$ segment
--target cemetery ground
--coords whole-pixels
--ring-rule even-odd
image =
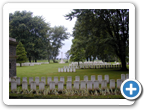
[[[58,68],[62,68],[65,66],[69,66],[69,63],[60,64],[58,63],[51,63],[47,64],[37,65],[32,66],[28,66],[18,67],[17,65],[17,77],[20,77],[22,83],[22,78],[26,76],[28,81],[29,77],[33,77],[35,80],[35,77],[39,77],[40,80],[42,78],[40,77],[45,77],[47,81],[47,77],[52,77],[52,81],[56,75],[57,76],[59,81],[61,76],[62,76],[65,78],[64,85],[64,89],[66,89],[66,86],[67,76],[72,76],[72,85],[75,79],[75,76],[79,76],[80,77],[80,81],[83,80],[85,75],[87,75],[89,80],[91,79],[91,75],[95,75],[97,80],[97,76],[100,75],[102,75],[103,80],[104,79],[104,75],[109,75],[109,79],[115,79],[116,82],[116,80],[121,78],[121,74],[127,74],[130,72],[126,71],[120,71],[120,69],[119,68],[111,69],[77,69],[76,72],[58,72]],[[43,95],[43,93],[36,95],[38,94],[30,93],[29,94],[13,93],[11,91],[11,85],[9,82],[9,98],[12,99],[121,99],[125,98],[120,94],[122,93],[115,93],[115,91],[113,91],[113,94],[109,94],[97,95],[93,92],[90,92],[89,95],[80,94],[74,95],[65,92],[65,94],[60,94],[62,93],[57,94],[53,94]],[[21,85],[17,87],[19,92],[21,89],[22,91],[22,85]],[[37,61],[39,62],[46,62],[46,60],[44,61],[45,60],[41,61]],[[30,91],[30,86],[28,85],[29,93]],[[48,88],[48,85],[46,85],[45,88]],[[39,89],[38,85],[37,87],[36,86],[37,90]],[[109,89],[109,84],[107,86]],[[58,86],[54,86],[57,88],[58,88]],[[66,91],[69,92],[73,92],[71,91]],[[128,64],[127,67],[129,68]],[[28,83],[29,85],[29,82],[27,82]],[[70,95],[67,95],[68,94]]]

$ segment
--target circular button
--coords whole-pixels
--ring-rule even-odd
[[[139,97],[141,93],[141,84],[136,80],[128,79],[124,81],[121,86],[121,92],[122,94],[126,99],[133,100]]]

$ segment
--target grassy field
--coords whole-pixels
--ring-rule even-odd
[[[104,80],[104,75],[109,75],[109,79],[114,79],[116,80],[121,78],[121,74],[127,74],[130,72],[126,71],[120,71],[120,69],[77,69],[75,73],[73,72],[58,72],[58,68],[61,68],[65,66],[69,66],[69,63],[62,64],[56,63],[52,63],[48,64],[44,64],[40,65],[30,66],[17,67],[17,77],[20,77],[22,81],[22,77],[27,77],[27,80],[29,77],[33,77],[34,78],[38,76],[40,78],[45,76],[47,81],[47,77],[52,77],[52,81],[53,80],[55,76],[59,76],[58,77],[60,81],[60,77],[63,76],[65,77],[65,83],[67,79],[67,76],[72,76],[72,84],[75,79],[75,76],[80,76],[80,80],[82,80],[84,79],[84,75],[87,75],[89,80],[91,79],[91,75],[95,75],[97,80],[97,75],[102,75]],[[45,96],[45,98],[63,98],[95,98],[123,98],[123,96],[121,95],[117,95],[99,96],[84,96],[86,97],[78,96],[70,96],[70,97],[59,95],[60,96],[48,95],[50,96]],[[10,98],[31,98],[44,98],[44,96],[25,95],[19,95],[10,93]],[[40,62],[45,62],[43,61],[37,61]],[[30,89],[29,85],[28,88]],[[66,88],[66,86],[63,87]],[[109,87],[109,84],[108,85]],[[20,87],[21,89],[21,86]],[[57,89],[57,86],[56,87]],[[38,87],[37,88],[38,90]]]

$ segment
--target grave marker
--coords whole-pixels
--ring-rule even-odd
[[[55,88],[55,82],[53,81],[51,81],[50,84],[49,88],[50,86],[50,90],[54,90]]]
[[[102,79],[102,75],[98,75],[98,80],[101,85]]]
[[[123,79],[117,79],[117,87],[119,90],[123,81],[121,80]]]
[[[17,77],[16,79],[17,85],[20,85],[21,84],[20,79],[20,77]]]
[[[52,77],[48,77],[47,80],[47,84],[49,85],[52,80]]]
[[[43,84],[46,84],[46,78],[45,77],[41,77],[41,81],[45,83]]]
[[[58,84],[58,91],[63,91],[63,87],[64,89],[63,85],[64,85],[63,81],[59,81]]]
[[[80,90],[79,89],[79,81],[74,81],[74,89]]]
[[[124,81],[125,79],[125,74],[121,74],[121,80]]]
[[[109,82],[109,75],[105,75],[104,78],[107,82],[108,84]]]
[[[110,89],[115,89],[115,79],[111,79],[110,82]]]
[[[72,76],[67,76],[67,81],[71,81],[72,83]]]
[[[92,90],[92,84],[93,82],[92,81],[88,81],[87,84],[87,88],[88,90]]]
[[[97,80],[95,81],[94,82],[94,90],[99,90],[99,81]]]
[[[27,81],[23,81],[22,84],[22,90],[27,90],[28,85],[27,87]]]
[[[85,81],[81,81],[80,88],[81,89],[86,89],[86,82]]]
[[[67,81],[66,88],[67,90],[71,90],[72,88],[72,82],[71,81]]]
[[[11,91],[12,91],[15,90],[13,91],[17,90],[17,82],[15,81],[11,81]]]
[[[30,85],[31,90],[37,91],[36,90],[36,82],[34,81],[32,81]]]
[[[29,86],[33,80],[33,77],[29,77]]]
[[[80,81],[80,77],[79,76],[75,76],[75,81]]]
[[[44,90],[45,86],[45,83],[42,81],[40,81],[39,84],[39,89],[40,91]]]
[[[58,85],[58,77],[57,76],[55,77],[54,78],[55,85]]]
[[[39,77],[35,77],[36,86],[39,86]]]

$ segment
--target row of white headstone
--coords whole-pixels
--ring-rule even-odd
[[[11,79],[10,77],[9,82],[14,81],[16,81],[18,86],[19,85],[21,84],[21,80],[20,77],[15,77],[17,78],[13,78]],[[121,80],[124,81],[125,79],[129,79],[129,74],[121,74]],[[97,79],[101,84],[102,79],[103,81],[102,75],[98,75],[97,78]],[[39,85],[40,79],[39,77],[35,77],[36,86],[37,85]],[[109,83],[109,75],[104,75],[104,80],[108,81],[106,82]],[[56,75],[53,80],[57,86],[58,83],[58,78]],[[91,75],[91,80],[93,83],[96,79],[96,76],[95,75]],[[52,77],[47,77],[47,85],[49,85],[49,82],[52,81]],[[41,81],[45,83],[46,85],[46,78],[45,77],[41,77]],[[67,81],[71,81],[72,83],[72,76],[67,76]],[[29,86],[31,82],[34,81],[33,77],[29,77]],[[75,76],[75,81],[80,81],[80,76]],[[84,77],[84,81],[87,81],[85,82],[89,81],[88,78],[88,77],[86,74]],[[64,76],[62,76],[60,77],[60,81],[66,82],[65,81],[65,80]],[[27,83],[27,77],[23,77],[22,80],[22,81],[26,81]]]
[[[78,89],[76,90],[82,89],[95,90],[99,90],[100,88],[99,84],[100,85],[101,83],[101,89],[106,89],[108,88],[107,86],[107,82],[106,80],[102,80],[100,84],[99,81],[93,81],[95,82],[91,81],[74,81],[73,87],[72,88],[72,83],[71,81],[67,81],[66,84],[66,89]],[[115,89],[117,87],[119,90],[120,88],[120,87],[123,81],[121,79],[117,79],[117,86],[115,85],[115,81],[114,79],[110,79],[110,86],[109,88],[111,89]],[[64,89],[64,85],[63,81],[58,81],[58,91],[62,91]],[[11,81],[11,91],[16,90],[17,90],[17,82],[15,81]],[[50,81],[49,84],[49,89],[52,90],[56,89],[55,85],[56,85],[54,81]],[[22,90],[27,90],[28,88],[28,86],[27,81],[23,81],[22,84]],[[39,90],[44,90],[45,88],[45,83],[42,81],[40,81],[39,84]],[[32,81],[30,85],[30,89],[32,90],[36,90],[36,82],[34,81]]]
[[[76,72],[76,68],[58,68],[58,72]]]
[[[109,79],[109,75],[105,75],[104,77],[104,81],[102,78],[102,75],[98,75],[98,80],[95,80],[95,75],[91,75],[91,80],[88,80],[88,76],[84,76],[84,80],[82,81],[80,81],[80,77],[79,76],[75,76],[74,87],[74,89],[78,89],[79,87],[79,83],[80,85],[80,89],[86,89],[86,83],[87,85],[87,89],[92,89],[92,88],[92,84],[94,88],[93,89],[99,89],[99,84],[101,84],[101,89],[106,89],[107,87],[107,83],[110,83],[110,88],[115,88],[115,79],[110,79],[110,82]],[[45,77],[41,77],[41,81],[39,81],[39,77],[35,77],[35,81],[33,81],[33,77],[29,77],[29,84],[31,87],[31,89],[35,90],[37,85],[38,87],[39,85],[39,90],[44,89],[46,84],[46,82]],[[49,85],[50,89],[50,90],[55,89],[55,85],[58,85],[58,88],[63,88],[62,84],[63,86],[65,82],[65,81],[64,77],[60,77],[60,81],[58,81],[58,77],[54,77],[54,81],[52,81],[52,77],[48,77],[47,80],[47,85]],[[13,78],[11,81],[11,90],[15,90],[17,89],[17,85],[20,85],[21,83],[20,84],[20,79],[18,76],[15,81]],[[121,79],[117,79],[117,88],[120,88],[121,83],[126,79],[129,79],[128,74],[124,75],[126,74],[121,74]],[[67,76],[66,88],[68,89],[72,89],[72,76]],[[27,83],[27,79],[28,78],[24,77],[23,76],[22,85],[22,89],[27,89],[28,85]]]
[[[77,66],[71,65],[70,64],[69,68],[73,68],[80,69],[78,68],[82,69],[86,69],[89,68],[93,69],[102,68],[120,68],[122,66],[119,64],[112,64],[114,65],[108,64],[101,64],[93,65],[89,64],[91,65],[83,64],[78,65],[80,66],[75,65]]]
[[[44,64],[49,64],[49,62],[40,62],[38,63],[22,63],[22,66],[31,66]],[[16,63],[16,66],[20,66],[20,63]]]

